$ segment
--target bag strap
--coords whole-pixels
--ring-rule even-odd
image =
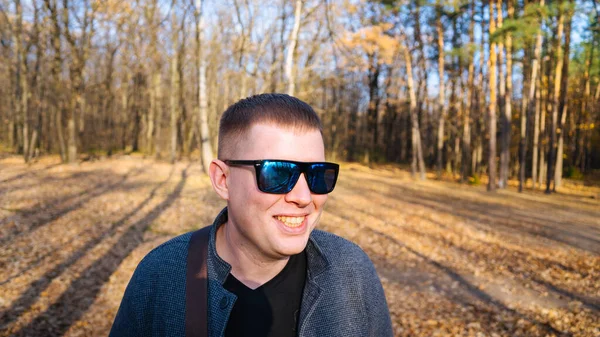
[[[207,267],[208,245],[211,225],[198,230],[193,233],[189,241],[186,272],[186,302],[185,325],[185,337],[208,337],[208,332],[207,323],[208,319],[207,314],[207,304],[208,306],[207,291],[208,280],[207,273]]]

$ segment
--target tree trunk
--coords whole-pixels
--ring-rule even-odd
[[[463,138],[462,147],[463,145],[461,164],[461,182],[465,182],[472,173],[471,169],[471,131],[470,127],[471,121],[471,117],[474,95],[474,71],[475,73],[474,64],[474,49],[469,52],[468,63],[467,96],[466,105],[463,117]],[[474,38],[475,20],[471,19],[469,26],[469,45],[474,47]],[[470,0],[470,12],[471,18],[474,18],[475,14],[475,4],[474,0]]]
[[[565,128],[565,124],[567,116],[569,100],[567,94],[567,90],[569,75],[569,65],[571,29],[572,11],[569,7],[566,14],[565,37],[565,44],[563,56],[563,69],[562,73],[559,108],[561,116],[560,119],[560,124],[558,129],[559,135],[555,170],[553,191],[556,191],[556,188],[560,187],[562,183],[563,165],[563,152]]]
[[[439,83],[438,106],[439,115],[437,135],[437,161],[436,169],[438,178],[441,178],[442,172],[443,159],[444,133],[445,121],[447,113],[447,107],[445,103],[445,89],[444,60],[445,56],[444,47],[444,34],[441,21],[441,16],[442,8],[439,0],[437,1],[436,8],[436,23],[438,54],[438,69]]]
[[[23,31],[23,16],[21,2],[20,0],[15,0],[16,13],[17,25],[16,23],[15,42],[15,46],[17,59],[16,66],[16,75],[17,93],[16,102],[17,112],[22,124],[22,135],[21,135],[23,143],[22,150],[25,162],[28,162],[29,138],[28,100],[29,92],[27,70],[27,57],[24,44]]]
[[[73,164],[76,160],[77,152],[77,137],[76,122],[77,112],[81,113],[83,108],[84,88],[84,78],[83,74],[90,50],[92,37],[95,31],[94,25],[95,15],[97,7],[86,2],[86,6],[82,9],[83,15],[77,34],[72,34],[70,19],[71,14],[69,13],[70,7],[68,0],[63,0],[63,25],[64,29],[63,34],[70,48],[70,52],[72,60],[69,69],[69,76],[71,83],[71,89],[69,103],[69,107],[67,111],[68,141],[68,162]],[[77,13],[72,14],[76,17]]]
[[[196,0],[196,34],[198,69],[198,77],[199,81],[198,86],[198,101],[199,99],[198,114],[199,126],[201,142],[202,162],[204,173],[208,174],[210,163],[213,159],[212,146],[210,142],[210,135],[208,121],[207,87],[206,84],[206,67],[207,69],[205,54],[202,49],[202,44],[204,39],[203,14],[202,8],[204,0]]]
[[[501,158],[501,170],[504,187],[508,187],[508,181],[510,173],[509,169],[510,165],[510,149],[512,133],[511,126],[512,128],[512,95],[513,91],[512,82],[512,37],[510,32],[507,32],[505,39],[506,67],[506,89],[504,94],[503,143],[503,150]],[[512,0],[508,0],[507,9],[509,18],[514,19],[514,9]]]
[[[532,188],[535,189],[537,174],[537,165],[539,133],[539,104],[540,97],[539,92],[541,88],[535,86],[539,83],[538,74],[540,66],[540,62],[542,46],[542,22],[541,18],[537,33],[533,59],[531,69],[532,74],[529,83],[529,93],[528,91],[526,110],[523,108],[521,115],[521,128],[520,151],[520,175],[519,192],[522,192],[525,179],[525,167],[527,147],[527,119],[533,115],[535,119],[534,128],[532,166]],[[543,8],[545,0],[541,0],[539,6]]]
[[[506,142],[506,132],[509,131],[505,129],[507,123],[505,111],[507,87],[507,80],[504,67],[504,43],[502,39],[499,39],[497,46],[497,63],[496,67],[499,79],[498,107],[500,111],[500,135],[499,139],[500,143],[500,158],[498,188],[504,189],[507,185],[508,175],[508,161],[509,155],[508,150],[505,146]],[[496,8],[497,12],[496,29],[502,29],[503,23],[503,15],[502,0],[497,0]]]
[[[36,150],[35,152],[36,147],[36,143],[38,138],[38,129],[34,129],[32,133],[30,142],[29,143],[29,147],[27,151],[27,157],[25,158],[26,162],[29,162],[32,158],[36,156]]]
[[[31,139],[29,143],[29,147],[25,161],[27,162],[37,155],[38,144],[42,137],[43,133],[44,113],[48,109],[44,106],[47,100],[44,96],[43,83],[47,83],[46,72],[42,73],[41,68],[46,49],[41,48],[40,29],[39,20],[40,10],[38,2],[34,0],[34,20],[32,41],[35,45],[36,50],[35,63],[31,85],[31,90],[33,91],[36,98],[33,102],[34,109],[31,109],[35,112],[33,118],[36,122],[32,126],[32,130]]]
[[[487,187],[488,191],[496,191],[496,99],[497,95],[496,90],[496,43],[491,40],[491,38],[495,33],[494,4],[490,0],[489,7],[489,34],[490,38],[489,45],[489,75],[490,97],[488,106],[489,120],[489,154],[488,161],[489,179]]]
[[[367,134],[366,136],[369,143],[365,149],[367,158],[368,158],[370,152],[373,156],[377,150],[378,130],[378,117],[380,101],[379,88],[380,65],[376,55],[371,55],[368,56],[369,62],[368,79],[369,85],[369,103],[367,111],[367,126],[366,130]]]
[[[72,103],[69,109],[73,109],[68,113],[67,117],[67,121],[68,141],[67,139],[68,146],[67,161],[70,163],[75,163],[77,159],[76,131],[75,121],[74,117],[74,113],[75,104]]]
[[[60,74],[62,73],[61,40],[61,29],[59,21],[58,12],[56,1],[49,0],[45,0],[46,6],[50,13],[51,20],[53,27],[51,38],[51,42],[54,52],[54,56],[51,69],[52,77],[52,82],[56,103],[53,108],[54,112],[54,119],[52,122],[56,127],[57,142],[58,142],[61,160],[63,162],[67,161],[66,145],[64,140],[64,136],[62,124],[63,114],[63,104],[61,92],[59,91],[62,86],[60,79]]]
[[[531,116],[528,112],[529,100],[529,96],[523,95],[521,103],[520,129],[519,152],[518,154],[519,158],[519,184],[518,191],[522,192],[525,186],[526,176],[526,159],[528,142],[529,128],[528,124]],[[525,85],[527,76],[526,73],[528,69],[530,61],[526,55],[524,58],[523,75],[523,90],[528,90]],[[529,88],[534,85],[530,78],[528,84]]]
[[[513,100],[512,102],[513,86],[513,51],[512,36],[510,32],[506,34],[505,42],[506,64],[506,89],[504,101],[504,114],[505,118],[504,137],[505,142],[504,145],[504,156],[503,169],[505,173],[505,185],[507,188],[510,175],[510,155],[512,135],[512,108]],[[512,0],[508,0],[508,14],[510,19],[514,19],[514,9]]]
[[[541,139],[538,141],[539,149],[538,148],[539,156],[539,167],[538,182],[539,188],[542,188],[543,186],[546,175],[546,152],[547,144],[544,142],[547,141],[546,133],[547,105],[548,88],[544,87],[540,93],[540,107],[539,105],[540,113],[540,135]],[[550,68],[549,67],[546,63],[546,68]],[[542,88],[540,80],[540,89]],[[547,80],[549,76],[546,76],[546,80]],[[546,69],[546,74],[548,70]]]
[[[586,61],[584,73],[584,95],[581,112],[577,121],[577,125],[584,123],[589,126],[592,122],[592,119],[594,104],[591,92],[591,81],[590,77],[591,69],[594,60],[595,44],[593,43],[588,57]],[[576,154],[576,159],[575,166],[579,168],[581,172],[585,172],[586,167],[585,166],[586,161],[585,156],[586,151],[585,144],[586,144],[585,140],[591,130],[586,127],[585,128],[577,127]]]
[[[562,43],[564,27],[564,14],[562,8],[559,8],[557,28],[555,57],[556,65],[554,75],[554,86],[552,110],[552,123],[550,131],[550,143],[548,147],[547,176],[546,174],[546,187],[545,194],[551,194],[551,184],[554,173],[554,166],[556,141],[557,133],[560,98],[560,91],[562,79],[562,73],[564,60],[563,59],[563,54]]]
[[[415,54],[418,71],[419,82],[416,94],[417,108],[416,115],[421,118],[420,125],[426,125],[424,117],[429,115],[423,112],[427,110],[427,106],[429,97],[428,94],[428,82],[427,55],[425,54],[423,36],[421,25],[421,7],[425,4],[420,1],[414,1],[415,10],[414,11],[414,40],[416,44],[416,50]],[[426,148],[428,144],[432,144],[434,143],[425,141],[426,137],[421,137],[420,140],[422,149]],[[432,134],[431,137],[436,136]]]
[[[178,109],[179,112],[177,118],[178,136],[177,141],[183,155],[189,156],[189,149],[186,145],[185,139],[186,133],[186,127],[190,128],[190,124],[194,129],[196,124],[190,123],[188,118],[187,107],[185,103],[184,93],[185,87],[185,81],[183,68],[184,66],[184,55],[186,55],[186,47],[187,43],[186,41],[187,35],[185,31],[185,20],[181,20],[179,31],[182,32],[181,42],[178,43],[179,47],[177,50],[177,73],[178,87],[177,85]]]
[[[156,152],[154,138],[156,118],[158,112],[160,99],[158,95],[159,95],[159,89],[161,78],[159,71],[154,64],[152,66],[153,68],[151,76],[150,91],[150,106],[147,115],[146,142],[146,152],[149,156]]]
[[[534,124],[533,144],[532,153],[532,189],[535,189],[538,182],[538,156],[540,148],[539,140],[540,130],[541,99],[541,87],[538,84],[538,89],[535,92],[535,97]],[[536,81],[532,81],[532,85],[540,83],[540,79],[536,79]],[[538,41],[542,41],[539,38],[540,35],[538,35]],[[530,93],[531,95],[531,88]]]
[[[177,136],[178,138],[177,125],[178,114],[177,99],[178,86],[177,79],[177,55],[176,55],[178,48],[178,30],[177,17],[173,9],[171,20],[172,33],[171,37],[172,49],[172,54],[170,62],[170,98],[169,102],[170,110],[170,129],[171,133],[170,142],[170,163],[175,163],[177,156]]]
[[[149,54],[151,62],[149,67],[150,69],[150,79],[149,108],[147,112],[147,121],[145,139],[145,151],[147,155],[151,155],[156,152],[154,135],[155,131],[156,118],[158,111],[160,99],[158,95],[161,78],[159,61],[159,57],[157,49],[158,39],[158,24],[155,18],[157,5],[156,0],[150,2],[150,6],[145,10],[150,32]]]
[[[302,6],[303,0],[296,0],[295,11],[294,25],[290,37],[286,58],[285,68],[285,72],[288,82],[288,87],[287,94],[293,96],[295,93],[295,82],[296,82],[294,69],[293,65],[294,61],[294,56],[296,48],[300,24],[302,10]]]
[[[557,152],[555,172],[553,192],[556,192],[556,188],[561,186],[562,182],[563,166],[563,157],[564,135],[564,130],[563,126],[565,125],[568,107],[566,104],[562,110],[562,114],[560,122],[560,126],[559,130],[560,132],[557,147]]]
[[[473,150],[472,171],[473,172],[481,176],[482,172],[483,152],[483,148],[485,128],[484,120],[485,106],[485,99],[486,83],[484,77],[484,58],[483,56],[485,48],[485,35],[486,29],[485,24],[485,20],[482,20],[480,26],[480,48],[479,67],[477,83],[479,84],[477,94],[478,92],[477,101],[477,123],[476,148]],[[480,14],[482,18],[485,16],[485,9],[484,4],[482,4]]]
[[[410,99],[410,112],[412,128],[412,133],[411,137],[412,143],[412,158],[411,167],[413,176],[415,176],[417,172],[417,165],[418,167],[420,180],[426,180],[425,169],[422,150],[419,123],[417,112],[416,92],[415,92],[412,67],[412,60],[407,46],[401,46],[403,52],[406,65],[407,79],[407,83]]]
[[[56,115],[55,114],[56,118],[55,122],[56,124],[56,129],[59,146],[60,152],[60,154],[62,162],[67,162],[67,153],[66,144],[64,139],[63,120],[62,122],[63,116],[63,112],[62,114],[63,107],[61,103],[57,108]]]

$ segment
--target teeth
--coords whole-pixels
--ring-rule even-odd
[[[302,223],[303,222],[305,217],[293,217],[281,216],[277,216],[275,217],[286,225],[286,226],[291,227],[299,227]]]

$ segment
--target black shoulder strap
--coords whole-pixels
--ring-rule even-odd
[[[211,225],[194,232],[189,240],[186,274],[186,302],[185,325],[185,337],[208,337],[207,320],[207,307],[208,303],[207,294],[208,279],[207,274],[207,260],[209,236]]]

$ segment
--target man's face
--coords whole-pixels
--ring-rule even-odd
[[[293,188],[288,194],[270,194],[259,191],[256,181],[255,170],[253,166],[234,167],[230,166],[227,182],[229,191],[228,208],[229,219],[227,224],[233,240],[240,247],[235,247],[253,252],[263,258],[278,259],[300,253],[306,246],[310,233],[315,227],[322,212],[322,208],[327,199],[327,195],[318,195],[310,192],[304,173]],[[265,124],[255,124],[236,148],[232,158],[226,159],[241,160],[277,159],[308,162],[324,161],[324,146],[321,134],[318,130],[299,132]]]

